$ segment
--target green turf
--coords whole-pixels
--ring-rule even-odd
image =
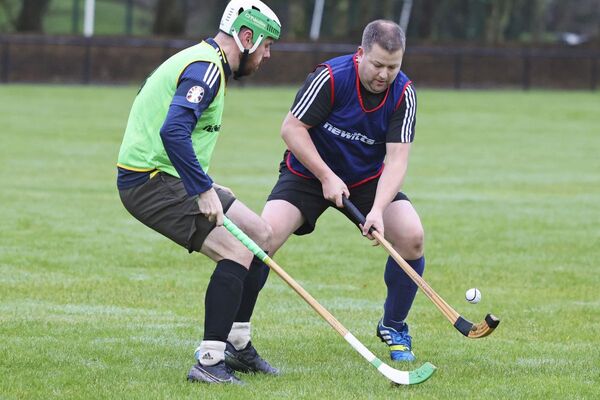
[[[432,379],[419,386],[394,388],[276,276],[271,276],[256,309],[254,343],[264,355],[284,372],[280,377],[244,376],[247,387],[211,387],[184,382],[202,331],[202,306],[205,288],[213,266],[206,258],[188,253],[137,222],[122,208],[115,189],[115,162],[122,133],[136,88],[25,86],[0,86],[0,205],[0,399],[138,398],[323,399],[593,398],[600,386],[598,333],[600,329],[600,95],[582,92],[486,92],[420,90],[417,135],[405,188],[420,213],[426,230],[427,282],[465,317],[478,322],[490,311],[503,319],[497,331],[484,340],[469,340],[455,331],[425,296],[419,293],[410,316],[415,352],[420,362],[429,361],[439,367]],[[386,348],[373,335],[382,305],[384,250],[372,247],[336,212],[328,211],[312,236],[292,239],[274,258],[378,357],[387,362]],[[232,188],[251,208],[259,212],[277,174],[277,165],[284,147],[277,130],[295,93],[292,89],[229,89],[223,128],[211,173],[215,180]],[[482,302],[475,306],[464,301],[464,290],[476,286],[483,292]]]

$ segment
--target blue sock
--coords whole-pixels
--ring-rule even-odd
[[[392,257],[388,257],[384,277],[387,288],[387,297],[384,306],[384,311],[383,324],[388,327],[398,330],[402,329],[406,318],[414,300],[418,287],[393,259]],[[419,275],[423,275],[425,264],[425,259],[423,255],[421,258],[414,260],[406,260]]]

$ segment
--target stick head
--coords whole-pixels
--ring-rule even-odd
[[[425,363],[420,367],[412,371],[401,371],[393,368],[382,362],[378,368],[379,371],[391,381],[394,385],[410,385],[422,383],[428,379],[434,374],[436,367],[432,364],[428,362]]]
[[[470,338],[481,338],[487,336],[493,332],[495,328],[499,325],[500,321],[498,318],[491,314],[487,314],[483,322],[478,323],[473,325],[467,336]]]
[[[491,314],[488,314],[482,322],[475,324],[465,319],[460,315],[453,325],[458,330],[465,336],[471,338],[481,338],[487,336],[493,332],[495,328],[499,325],[500,321],[498,318]]]

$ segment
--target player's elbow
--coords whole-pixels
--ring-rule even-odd
[[[299,121],[290,113],[288,114],[283,122],[281,127],[280,134],[283,140],[288,144],[290,140],[294,137],[294,132],[297,130]]]
[[[161,140],[162,140],[163,144],[167,145],[172,141],[174,140],[177,134],[176,130],[171,127],[171,126],[167,124],[163,124],[159,132]]]
[[[261,221],[258,228],[257,233],[257,243],[260,243],[261,248],[269,250],[271,246],[271,242],[273,234],[272,228],[265,220],[261,218]]]
[[[290,123],[289,125],[288,118],[286,118],[282,124],[280,131],[280,135],[285,141],[288,136],[289,138]]]
[[[289,130],[285,129],[282,127],[280,134],[283,140],[288,148],[292,145],[292,141],[291,140],[293,136],[292,135]]]
[[[282,129],[280,133],[280,135],[284,142],[288,145],[289,145],[289,141],[290,135],[288,130]]]
[[[166,147],[172,148],[173,146],[177,146],[181,144],[181,143],[185,143],[191,140],[191,134],[188,130],[181,126],[174,124],[164,124],[161,128],[159,132],[160,137],[163,144]]]

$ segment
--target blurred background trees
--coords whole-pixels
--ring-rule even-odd
[[[23,0],[21,6],[18,16],[15,23],[15,30],[23,32],[38,32],[42,30],[42,20],[47,10],[50,0]]]
[[[600,31],[600,0],[413,0],[407,32],[408,39],[415,43],[430,44],[434,43],[465,42],[483,45],[493,45],[507,43],[547,43],[560,41],[575,44],[592,40],[598,43]],[[218,20],[228,0],[96,0],[96,35],[116,35],[198,37],[213,35],[218,28]],[[0,0],[0,33],[33,32],[52,34],[77,34],[82,32],[84,0]],[[376,18],[385,18],[399,21],[403,5],[406,0],[325,0],[319,40],[354,43],[359,40],[362,29],[367,22]],[[283,38],[289,41],[307,41],[309,37],[315,0],[265,0],[279,15],[284,25]]]

